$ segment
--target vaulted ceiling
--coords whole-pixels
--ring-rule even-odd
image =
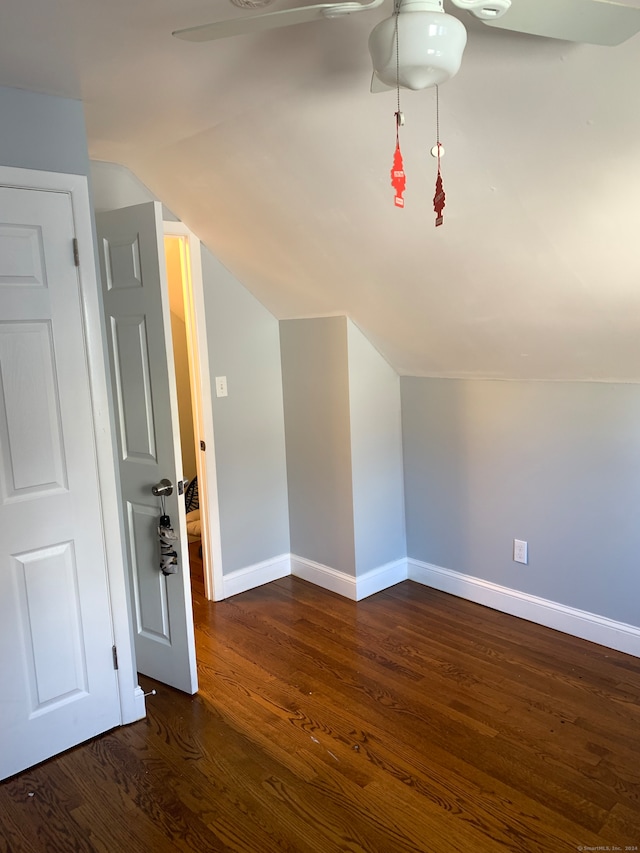
[[[444,225],[435,229],[433,206],[436,165],[429,152],[435,141],[435,91],[403,92],[401,142],[407,179],[404,209],[395,208],[389,179],[395,141],[395,93],[369,94],[368,32],[392,11],[390,0],[378,11],[197,45],[172,38],[172,30],[246,13],[220,0],[2,0],[0,19],[0,84],[84,99],[90,157],[125,165],[198,235],[228,269],[278,318],[345,314],[351,317],[400,373],[426,376],[640,381],[640,200],[640,35],[616,47],[597,47],[491,30],[460,12],[470,35],[460,74],[440,89],[440,127],[446,154],[442,162],[446,203]],[[272,8],[285,8],[288,0],[277,0]]]

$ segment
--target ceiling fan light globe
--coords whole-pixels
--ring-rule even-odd
[[[463,24],[456,18],[441,12],[418,11],[414,12],[402,12],[398,17],[399,70],[396,66],[396,46],[395,37],[396,17],[392,16],[379,23],[372,32],[369,39],[369,48],[375,73],[380,80],[389,86],[396,87],[396,77],[401,87],[413,90],[419,90],[444,83],[458,72],[466,44],[467,34]]]

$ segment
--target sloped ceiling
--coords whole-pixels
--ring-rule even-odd
[[[400,373],[425,376],[640,381],[640,97],[640,35],[615,48],[573,44],[490,30],[461,13],[470,35],[460,73],[440,89],[441,135],[446,151],[442,170],[447,199],[444,227],[434,228],[435,163],[428,153],[435,140],[435,92],[401,93],[406,124],[400,133],[407,177],[406,209],[395,209],[389,177],[395,140],[395,94],[369,95],[368,32],[391,11],[391,2],[378,11],[199,45],[172,39],[172,30],[244,13],[220,0],[3,0],[0,24],[0,84],[84,99],[91,158],[127,165],[279,319],[343,313],[351,317]]]

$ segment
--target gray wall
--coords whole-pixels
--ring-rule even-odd
[[[582,383],[533,383],[402,378],[402,394],[408,556],[633,625],[639,625],[640,571],[640,386],[634,385]],[[512,541],[515,537],[529,541],[529,566],[512,562]]]
[[[354,527],[355,541],[356,571],[358,575],[406,556],[401,417],[400,378],[357,327],[348,320],[347,327]]]
[[[291,541],[291,553],[355,576],[355,561],[349,401],[349,386],[346,317],[281,321],[280,326]]]
[[[291,552],[355,577],[406,556],[399,377],[351,321],[342,316],[312,319],[287,320],[280,323],[291,541]]]
[[[228,397],[217,398],[212,388],[216,461],[220,514],[223,566],[225,574],[290,551],[289,537],[283,403],[278,321],[203,247],[202,256],[206,319],[211,381],[217,376],[227,376]]]
[[[0,87],[0,161],[1,165],[55,172],[89,175],[89,164],[82,102],[63,98],[39,94],[22,90]]]

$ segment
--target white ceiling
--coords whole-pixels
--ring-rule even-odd
[[[491,30],[460,12],[470,35],[460,74],[440,89],[441,137],[447,153],[442,165],[447,200],[443,227],[435,229],[432,203],[436,173],[429,150],[435,141],[435,91],[401,93],[406,123],[400,134],[407,178],[406,209],[395,209],[389,175],[395,141],[395,93],[369,95],[368,32],[392,10],[390,1],[378,11],[199,45],[173,39],[171,31],[243,13],[223,0],[3,0],[0,15],[0,84],[84,99],[91,158],[125,164],[182,219],[257,298],[279,318],[348,314],[401,374],[435,376],[640,381],[640,266],[638,205],[640,197],[640,35],[615,48],[579,45]]]

